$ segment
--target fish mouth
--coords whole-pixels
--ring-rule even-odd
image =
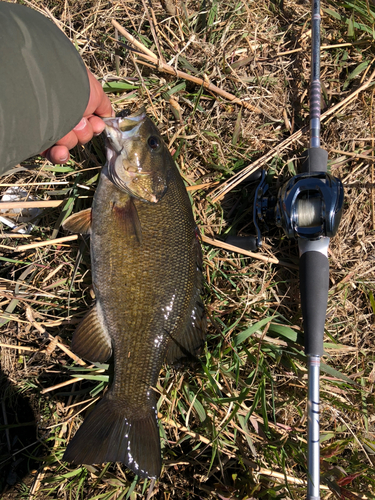
[[[140,200],[152,203],[157,203],[161,198],[165,191],[166,187],[162,179],[154,172],[148,172],[143,170],[139,156],[135,153],[129,153],[132,144],[136,141],[140,141],[139,132],[140,128],[146,119],[146,113],[143,106],[135,113],[126,117],[104,118],[106,139],[107,163],[109,178],[117,188]]]
[[[125,141],[137,137],[141,125],[146,118],[145,108],[143,107],[133,114],[126,117],[106,118],[102,118],[105,124],[106,143],[107,149],[111,152],[113,151],[118,154],[121,154],[123,150]],[[107,155],[108,162],[110,160]]]

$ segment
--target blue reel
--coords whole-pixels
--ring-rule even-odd
[[[336,233],[341,219],[344,196],[344,189],[341,181],[325,172],[316,172],[298,174],[291,179],[279,190],[275,212],[276,224],[282,227],[288,238],[305,238],[311,240],[316,240],[322,237],[333,237]]]

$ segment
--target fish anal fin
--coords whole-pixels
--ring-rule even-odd
[[[140,414],[136,411],[132,411],[132,407],[124,401],[112,399],[109,391],[86,418],[65,451],[63,460],[79,464],[100,464],[106,462],[119,462],[123,463],[136,474],[143,477],[155,478],[159,477],[161,469],[161,457],[159,431],[155,408],[151,405]]]
[[[91,230],[92,218],[92,209],[90,208],[73,214],[66,219],[62,225],[64,229],[74,233],[89,234]]]
[[[108,360],[112,353],[112,347],[110,338],[105,328],[98,302],[86,315],[78,326],[73,335],[71,347],[74,352],[79,356],[93,362],[104,362]]]
[[[112,209],[113,212],[118,225],[119,225],[121,230],[128,236],[134,235],[139,243],[142,244],[142,230],[141,225],[136,207],[135,207],[133,199],[129,197],[125,204],[118,204],[114,203]]]

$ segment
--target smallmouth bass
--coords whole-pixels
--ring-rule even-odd
[[[87,417],[66,449],[63,460],[80,464],[96,464],[106,462],[121,462],[142,477],[157,478],[161,471],[161,451],[156,407],[158,396],[154,390],[163,361],[173,363],[186,356],[195,354],[204,341],[206,326],[204,310],[200,297],[202,285],[202,255],[197,231],[188,195],[179,172],[156,127],[143,110],[125,118],[105,118],[107,141],[107,162],[102,171],[91,209],[70,216],[63,225],[65,229],[91,235],[90,248],[93,286],[97,302],[84,318],[73,335],[72,348],[79,356],[90,361],[105,362],[114,354],[114,378],[108,391]]]

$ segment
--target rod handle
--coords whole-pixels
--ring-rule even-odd
[[[304,327],[305,345],[305,354],[308,356],[323,356],[323,342],[324,328],[327,306],[329,282],[329,264],[327,256],[319,251],[305,251],[300,257],[299,263],[300,273],[300,285],[301,303]]]
[[[305,151],[303,155],[302,165],[301,172],[304,173],[327,172],[328,152],[322,148],[318,147],[312,147]]]

